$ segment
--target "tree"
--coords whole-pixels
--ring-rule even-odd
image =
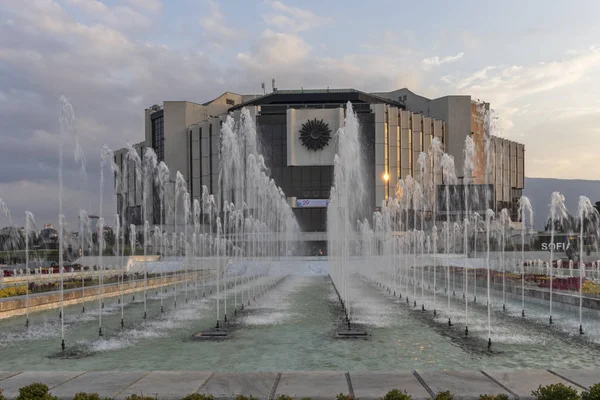
[[[576,229],[577,225],[577,220],[569,213],[565,219],[558,219],[554,221],[554,229],[555,233],[565,233],[572,232]],[[551,231],[551,220],[550,216],[547,220],[545,227],[545,231]]]

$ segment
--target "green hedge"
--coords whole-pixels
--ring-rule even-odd
[[[600,383],[590,387],[589,391],[584,391],[580,394],[577,389],[565,385],[560,383],[544,386],[540,386],[531,394],[538,400],[600,400]],[[19,389],[19,394],[16,400],[58,400],[56,396],[52,396],[47,385],[40,383],[34,383]],[[411,400],[412,398],[406,391],[402,391],[397,389],[393,389],[386,394],[381,400]],[[80,392],[75,395],[73,400],[113,400],[109,398],[101,399],[97,393],[90,393]],[[181,400],[215,400],[212,395],[194,393],[186,396]],[[505,394],[494,395],[486,394],[481,394],[479,400],[509,400],[510,398]],[[140,394],[132,394],[125,400],[157,400],[157,398]],[[448,391],[437,393],[435,400],[455,400],[454,396]],[[341,393],[335,397],[335,400],[353,400],[352,396]],[[238,395],[234,400],[258,400],[252,396]],[[295,400],[295,398],[287,395],[279,395],[276,400]],[[6,400],[2,393],[2,389],[0,389],[0,400]],[[300,400],[312,400],[309,398],[303,398]]]

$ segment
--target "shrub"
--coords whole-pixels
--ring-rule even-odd
[[[235,400],[259,400],[252,396],[239,395],[235,397]]]
[[[47,385],[40,383],[35,383],[25,386],[19,389],[19,394],[16,400],[58,400],[58,397],[53,396],[49,393],[49,389]]]
[[[445,392],[440,392],[436,394],[435,400],[454,400],[454,396],[449,392],[451,391],[443,391]]]
[[[582,392],[581,397],[582,400],[600,400],[600,383],[598,384],[592,385],[589,390],[589,391]]]
[[[353,400],[353,398],[352,396],[348,394],[348,395],[341,393],[336,396],[336,400]]]
[[[135,394],[132,394],[125,399],[128,400],[157,400],[153,397],[149,396],[144,396],[143,394],[139,395]]]
[[[0,389],[0,400],[7,400],[6,397],[3,396],[3,391],[4,390]]]
[[[479,400],[509,400],[510,398],[505,394],[501,394],[493,395],[488,394],[484,395],[480,395]]]
[[[181,400],[214,400],[214,397],[211,395],[195,393],[186,396]],[[246,399],[248,398],[242,396],[240,399],[241,394],[240,396],[236,397],[236,400],[239,400]],[[249,400],[254,398],[251,397]]]
[[[388,392],[382,399],[383,400],[412,400],[412,396],[408,395],[406,391],[401,391],[397,389],[393,389]]]
[[[295,399],[290,396],[286,395],[281,394],[283,395],[281,395],[277,396],[276,400],[293,400]]]
[[[532,394],[537,400],[580,400],[580,397],[577,391],[571,387],[560,383],[543,386],[539,386],[537,390],[533,391]]]
[[[0,289],[0,298],[7,298],[9,297],[25,295],[27,291],[27,289],[26,285],[21,285],[17,286],[13,286]]]
[[[95,393],[91,393],[81,392],[76,394],[75,395],[73,399],[74,400],[100,400],[100,398],[99,394]]]

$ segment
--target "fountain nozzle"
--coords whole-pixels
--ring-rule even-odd
[[[488,341],[488,345],[487,347],[489,351],[491,349],[492,343],[491,338],[489,338]]]
[[[102,337],[103,335],[102,327],[99,327],[99,336]]]
[[[144,320],[147,319],[147,313],[148,312],[144,311],[144,315],[143,318]]]
[[[551,315],[549,318],[549,324],[552,325],[553,324],[553,320]]]
[[[437,316],[437,312],[435,308],[433,313],[434,317],[436,317]]]
[[[468,326],[465,326],[465,337],[467,337],[469,332],[468,330]]]
[[[580,325],[579,330],[580,335],[583,335],[584,333],[582,326],[583,325]]]
[[[227,323],[227,316],[225,313],[224,318],[224,323]]]
[[[61,342],[61,348],[64,353],[66,347],[65,344],[64,339],[62,339]]]
[[[414,301],[414,307],[418,306],[417,305],[417,303],[415,299]]]
[[[85,313],[85,306],[82,306],[82,313]]]
[[[451,327],[453,326],[451,322],[451,318],[449,316],[448,322],[448,326]]]
[[[422,311],[424,314],[425,311],[425,307],[423,303],[422,305]]]
[[[506,310],[506,307],[504,303],[503,305],[503,312],[507,311]]]
[[[522,313],[523,314],[521,314],[524,319],[525,316],[525,312],[523,308]]]
[[[221,329],[220,328],[219,320],[217,320],[216,327],[217,330]]]
[[[59,314],[59,319],[63,320],[62,319],[62,311],[60,311]]]
[[[122,330],[124,327],[124,321],[125,320],[121,319],[121,326]]]

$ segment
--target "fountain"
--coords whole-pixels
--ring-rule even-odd
[[[373,368],[384,369],[403,354],[405,344],[423,343],[423,359],[436,362],[436,368],[454,368],[466,359],[480,367],[543,366],[555,361],[545,348],[576,348],[584,365],[599,366],[597,319],[585,304],[596,300],[585,291],[600,278],[597,253],[586,255],[598,236],[598,214],[588,198],[580,196],[577,214],[579,237],[578,259],[563,262],[551,245],[549,257],[525,249],[533,221],[533,211],[528,197],[519,198],[521,249],[510,242],[519,224],[511,222],[509,211],[489,201],[492,195],[486,190],[486,213],[479,202],[474,173],[475,144],[470,136],[465,140],[463,191],[453,189],[458,182],[453,158],[442,151],[440,139],[433,138],[428,152],[419,154],[413,172],[397,182],[395,193],[373,213],[364,186],[363,146],[357,116],[348,103],[343,127],[337,132],[334,183],[327,212],[328,257],[294,258],[298,227],[283,190],[276,185],[260,151],[253,120],[245,109],[237,122],[232,116],[223,123],[218,194],[211,194],[206,186],[190,188],[184,172],[172,171],[148,147],[141,152],[128,145],[121,175],[116,167],[112,150],[103,145],[99,191],[104,192],[105,166],[116,175],[116,190],[123,190],[133,183],[142,190],[141,223],[128,220],[125,201],[111,223],[116,238],[114,245],[104,238],[104,206],[101,195],[96,247],[87,207],[62,208],[62,152],[68,138],[61,139],[58,270],[41,277],[36,266],[33,213],[25,212],[24,259],[14,263],[15,279],[26,283],[23,311],[26,326],[0,321],[7,340],[0,338],[0,352],[16,362],[15,367],[62,365],[39,349],[60,337],[64,358],[70,358],[77,368],[112,364],[134,369],[140,361],[158,369],[157,358],[170,370],[169,352],[195,354],[188,366],[214,368],[215,358],[232,361],[216,368],[227,368],[239,362],[242,369],[271,368],[271,360],[259,346],[245,345],[258,337],[269,345],[269,351],[286,356],[295,351],[294,368],[312,368],[303,352],[322,360],[318,347],[333,367],[347,366],[348,346],[330,339],[372,337],[369,353],[358,343],[350,348],[358,364],[369,358]],[[73,271],[64,250],[69,244],[67,217],[78,212],[81,256],[97,256],[96,269]],[[31,287],[43,280],[58,282],[60,321],[35,308]],[[551,244],[557,243],[555,229],[567,215],[563,196],[555,192],[550,209]],[[61,102],[61,135],[73,134],[74,114],[67,100]],[[201,345],[194,340],[240,340],[243,346]],[[86,310],[86,297],[97,292],[98,310]],[[73,311],[70,289],[81,298],[81,313]],[[552,283],[568,279],[575,288],[557,290]],[[411,357],[410,368],[427,367],[426,361]],[[445,288],[442,312],[438,313],[438,289]],[[487,305],[476,303],[485,283]],[[0,211],[12,222],[7,206],[0,199]],[[83,165],[82,148],[76,145],[76,161]],[[26,347],[3,344],[17,340],[27,341]],[[491,174],[488,137],[486,175]],[[547,305],[550,309],[551,330],[546,327]],[[144,299],[125,303],[125,294]],[[24,357],[16,357],[12,347],[20,347]],[[97,324],[100,339],[90,333]],[[280,277],[293,275],[281,285]],[[89,277],[99,284],[90,288]],[[571,335],[578,324],[580,335]],[[125,326],[125,314],[133,320]],[[65,339],[75,344],[66,349]],[[317,334],[335,330],[335,335]],[[547,289],[540,282],[551,281]],[[300,340],[311,335],[315,340]]]
[[[565,199],[563,195],[558,192],[553,192],[552,194],[550,208],[550,217],[549,217],[551,237],[550,246],[550,259],[548,264],[549,268],[549,324],[552,325],[553,323],[552,309],[553,305],[553,291],[554,261],[554,254],[555,242],[554,244],[556,225],[558,224],[562,224],[567,217],[568,213],[565,204]]]
[[[521,221],[523,225],[521,231],[521,301],[522,317],[525,317],[525,249],[525,236],[527,229],[526,219],[525,213],[527,212],[529,217],[528,221],[529,223],[529,227],[533,227],[533,213],[530,201],[526,196],[521,196],[519,200],[518,209],[518,214]]]

